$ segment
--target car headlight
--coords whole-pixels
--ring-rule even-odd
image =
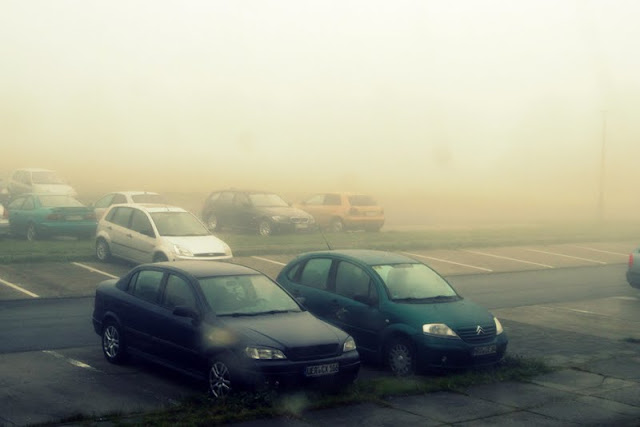
[[[345,340],[345,341],[343,345],[343,353],[344,353],[356,350],[356,344],[354,339],[350,336]]]
[[[175,246],[174,244],[174,251],[177,255],[190,257],[193,256],[193,253],[187,249],[181,246],[176,244]]]
[[[249,358],[259,360],[277,360],[286,359],[286,356],[280,350],[263,347],[249,347],[251,346],[245,348],[245,353]]]
[[[496,335],[502,334],[504,331],[500,321],[495,317],[494,316],[494,320],[496,328]]]
[[[423,324],[423,333],[429,335],[438,336],[440,337],[459,338],[457,334],[449,327],[445,324],[439,323],[432,324]]]
[[[276,215],[271,217],[271,219],[275,222],[287,222],[289,218],[285,216],[280,215]]]

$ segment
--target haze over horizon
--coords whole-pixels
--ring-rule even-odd
[[[6,1],[0,3],[0,126],[2,145],[0,175],[19,167],[43,167],[57,170],[84,194],[138,188],[171,192],[206,192],[227,187],[259,188],[293,195],[329,190],[367,191],[383,201],[405,200],[403,205],[420,213],[434,205],[461,218],[500,212],[502,218],[517,217],[528,211],[531,218],[594,218],[599,194],[603,137],[606,142],[604,187],[607,218],[629,220],[640,206],[631,175],[640,152],[640,122],[634,119],[640,102],[639,3],[634,1],[575,0],[553,1],[305,1],[283,0],[276,2],[246,1]]]

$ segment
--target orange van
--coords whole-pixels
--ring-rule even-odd
[[[313,215],[318,226],[334,232],[338,232],[349,229],[363,229],[367,231],[379,231],[383,225],[385,220],[384,211],[371,196],[360,194],[342,192],[340,193],[319,193],[312,196],[301,202],[298,207]]]

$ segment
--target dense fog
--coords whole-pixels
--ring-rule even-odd
[[[384,205],[390,222],[427,225],[560,220],[592,221],[598,217],[598,199],[603,192],[605,220],[633,220],[640,204],[632,172],[640,155],[640,122],[636,118],[640,98],[639,3],[632,1],[345,1],[88,1],[2,1],[0,7],[0,174],[22,166],[56,169],[90,202],[106,191],[144,189],[166,193],[195,210],[207,192],[228,187],[274,190],[292,201],[316,191],[341,190],[370,193]]]

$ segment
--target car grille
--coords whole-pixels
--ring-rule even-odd
[[[456,332],[460,338],[464,341],[468,343],[481,343],[491,341],[495,338],[496,334],[496,328],[495,323],[491,324],[475,325],[466,327],[458,328]],[[478,326],[482,327],[482,333],[478,333]]]
[[[308,223],[309,221],[309,219],[304,217],[291,217],[290,219],[291,223],[296,223],[294,224],[303,223]]]
[[[192,255],[195,257],[219,257],[227,255],[223,252],[221,253],[217,253],[217,252],[215,253],[199,253]]]
[[[310,346],[302,347],[298,347],[290,349],[286,352],[289,359],[294,361],[319,359],[339,355],[340,346],[337,344],[326,344],[322,345]]]

